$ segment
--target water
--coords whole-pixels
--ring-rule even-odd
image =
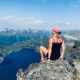
[[[36,63],[40,62],[40,57],[39,53],[32,49],[23,49],[17,52],[13,52],[4,58],[3,62],[0,64],[0,80],[16,80],[16,75],[17,71],[21,68],[23,69],[28,68],[31,63]]]

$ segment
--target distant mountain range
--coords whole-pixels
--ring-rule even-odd
[[[24,30],[20,30],[6,29],[1,29],[0,34],[0,50],[3,54],[4,56],[12,52],[12,51],[16,51],[23,48],[27,47],[28,49],[28,47],[33,48],[37,50],[38,50],[40,45],[45,45],[45,47],[48,42],[48,38],[50,37],[50,33],[48,31],[34,30],[33,30],[29,28],[30,29]]]
[[[4,28],[0,28],[0,50],[2,53],[3,54],[0,53],[1,55],[5,56],[10,53],[14,51],[21,50],[19,49],[26,48],[32,48],[38,51],[39,50],[39,46],[42,45],[46,46],[47,48],[48,46],[48,40],[50,36],[51,38],[51,33],[49,31],[43,30],[35,30],[28,28],[30,29],[24,30],[16,30]],[[63,36],[64,38],[66,43],[70,45],[70,44],[73,45],[74,41],[77,41],[75,40],[79,41],[80,35],[79,36],[80,32],[80,31],[65,31],[63,32]]]

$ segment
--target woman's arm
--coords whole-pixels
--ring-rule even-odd
[[[52,38],[49,39],[48,50],[48,58],[49,60],[51,56],[52,46],[52,42],[53,42]]]
[[[59,60],[63,60],[65,51],[65,44],[63,40],[61,50],[61,55],[59,59]]]

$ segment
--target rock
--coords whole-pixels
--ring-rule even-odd
[[[73,48],[75,48],[80,49],[80,41],[75,41],[74,44]]]
[[[17,74],[17,80],[80,80],[80,68],[79,70],[80,66],[80,62],[76,62],[76,59],[74,63],[73,62],[74,66],[74,67],[70,65],[68,61],[66,60],[62,61],[53,61],[49,64],[46,63],[46,62],[42,64],[40,63],[38,63],[30,65],[29,69],[22,71],[24,70],[19,70]]]
[[[77,45],[76,48],[75,48],[68,46],[66,47],[65,56],[64,54],[65,59],[69,61],[70,62],[71,62],[75,59],[76,59],[80,60],[80,52],[79,45]]]
[[[75,61],[74,63],[75,67],[74,65],[75,70],[74,71],[74,75],[76,75],[75,78],[76,80],[80,80],[80,61],[75,62],[77,61]]]

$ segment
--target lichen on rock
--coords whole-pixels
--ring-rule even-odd
[[[46,63],[46,62],[42,64],[41,63],[31,64],[29,68],[29,69],[22,71],[21,69],[17,74],[17,80],[80,80],[80,74],[79,65],[80,63],[77,63],[75,60],[74,67],[70,65],[68,61],[67,60],[61,61],[56,60],[58,61],[53,61],[49,64]],[[18,78],[20,77],[23,79]]]

